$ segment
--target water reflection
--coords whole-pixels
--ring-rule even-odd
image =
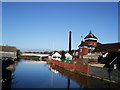
[[[111,88],[112,87],[117,88],[118,86],[116,84],[110,83],[97,79],[83,76],[83,75],[76,74],[65,70],[64,69],[54,65],[50,64],[50,65],[45,63],[47,62],[43,61],[27,60],[20,60],[20,61],[13,64],[8,67],[7,68],[3,73],[3,79],[4,79],[8,77],[10,78],[7,83],[3,83],[3,88],[36,88],[68,88],[68,89],[69,90],[69,88]]]
[[[14,79],[14,75],[11,74],[15,71],[17,63],[18,62],[6,61],[2,61],[2,66],[3,64],[2,71],[2,89],[5,90],[3,89],[7,89],[11,88],[12,82],[13,77]],[[11,64],[9,64],[10,62]],[[13,63],[11,63],[11,62],[12,62]],[[6,65],[5,66],[5,64],[6,64]]]
[[[7,88],[11,88],[11,87],[12,81],[11,83],[12,76],[12,72],[11,71],[6,69],[2,69],[2,88],[3,90]]]
[[[67,71],[69,71],[65,70],[63,68],[51,64],[50,66],[54,69],[56,69],[56,70],[65,76],[69,77],[71,79],[77,82],[77,83],[79,83],[80,85],[86,85],[84,87],[87,87],[87,79],[89,78],[87,77]],[[69,81],[69,79],[68,80]],[[82,87],[83,87],[83,86]]]
[[[31,63],[31,64],[33,63],[38,64],[36,63],[40,64],[44,64],[42,63],[46,64],[46,61],[40,61],[28,60],[22,60],[19,62],[24,63]]]
[[[57,71],[65,76],[69,77],[68,80],[68,87],[70,87],[70,79],[75,81],[81,86],[79,87],[86,88],[118,88],[118,84],[117,86],[116,84],[105,81],[90,77],[88,77],[78,74],[73,73],[66,70],[60,67],[56,66],[52,64],[50,65],[53,69],[57,70]]]
[[[12,83],[12,88],[67,88],[67,78],[61,74],[60,73],[56,74],[57,71],[52,70],[53,72],[50,71],[49,65],[42,61],[37,61],[36,63],[34,62],[33,64],[33,61],[29,61],[29,64],[28,61],[21,60],[17,66],[15,72],[13,74],[15,75],[15,79],[14,77],[13,82],[18,82],[13,84]],[[73,85],[72,83],[72,87],[79,87],[78,83],[77,85],[76,82],[72,81]]]
[[[60,73],[59,72],[51,67],[50,65],[49,67],[50,71],[51,71],[56,74]]]
[[[70,78],[68,76],[68,84],[67,82],[68,88],[67,86],[68,90],[70,89]]]

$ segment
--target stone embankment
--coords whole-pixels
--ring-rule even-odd
[[[97,65],[100,67],[98,67],[95,65],[86,64],[84,65],[79,65],[75,63],[68,63],[60,61],[52,60],[48,60],[48,62],[52,64],[60,67],[70,71],[82,74],[88,76],[104,80],[116,83],[119,83],[120,85],[120,77],[119,79],[120,75],[120,70],[116,69],[118,70],[111,69],[113,70],[109,70],[109,68],[104,68],[103,66],[105,65]]]

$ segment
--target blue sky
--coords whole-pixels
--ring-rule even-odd
[[[89,32],[91,30],[93,34],[97,37],[98,37],[98,41],[102,43],[113,43],[118,41],[118,3],[114,2],[84,2],[75,2],[60,2],[57,3],[53,2],[36,2],[38,3],[32,2],[17,2],[19,3],[12,2],[6,3],[8,2],[2,4],[2,30],[3,44],[6,45],[15,46],[20,49],[48,49],[63,50],[67,50],[68,48],[68,35],[69,31],[72,31],[72,49],[78,49],[78,45],[80,44],[81,36],[85,37]]]

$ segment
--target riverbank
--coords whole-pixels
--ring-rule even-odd
[[[7,67],[5,72],[4,70],[3,77],[4,75],[3,84],[3,89],[10,88],[67,88],[68,82],[68,77],[70,80],[70,88],[116,88],[118,87],[117,84],[108,82],[104,80],[105,81],[98,79],[86,76],[74,71],[70,71],[58,66],[52,64],[48,64],[44,61],[28,60],[20,59],[22,60],[15,61],[15,64],[10,65],[8,69]],[[15,83],[15,82],[19,80],[19,82]],[[54,72],[55,71],[57,72]]]
[[[120,75],[120,71],[118,70],[113,70],[109,73],[108,71],[110,70],[108,68],[98,67],[87,65],[78,65],[74,63],[75,64],[71,64],[64,62],[53,60],[48,60],[49,63],[60,67],[66,70],[76,73],[81,74],[85,76],[92,77],[103,80],[114,83],[119,84],[120,84],[119,75]]]
[[[61,73],[66,76],[76,81],[76,82],[84,84],[84,88],[118,88],[119,86],[115,83],[113,83],[103,80],[92,77],[86,76],[78,72],[74,72],[70,71],[58,66],[51,64],[50,65],[52,69],[54,69],[60,73]]]
[[[5,69],[16,62],[13,60],[3,60],[2,63],[2,76],[1,81],[2,85],[2,89],[5,89],[10,88],[10,84],[12,79],[11,76],[12,78],[12,72],[11,71],[7,69]]]
[[[24,59],[31,60],[31,59],[35,60],[39,60],[39,56],[18,56],[19,59]]]

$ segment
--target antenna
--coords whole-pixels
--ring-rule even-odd
[[[83,36],[81,36],[81,41],[83,41],[82,38],[83,40]]]

